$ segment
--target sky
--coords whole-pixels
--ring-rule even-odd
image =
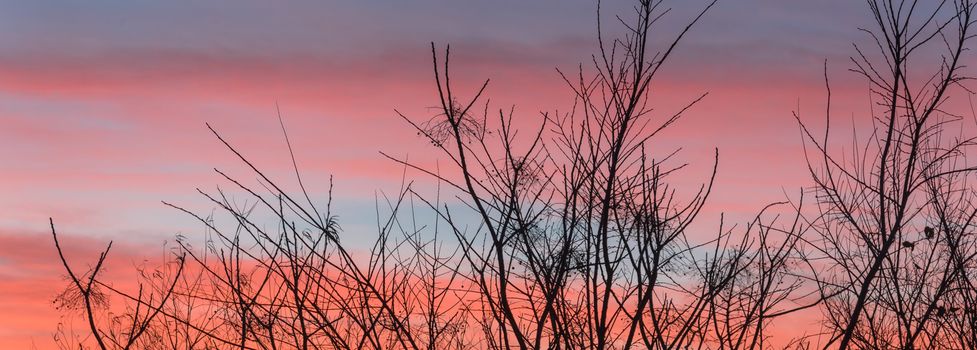
[[[300,165],[314,195],[324,199],[330,174],[335,181],[334,200],[346,235],[356,236],[373,226],[375,194],[398,188],[403,169],[378,152],[430,163],[438,160],[430,148],[393,110],[424,121],[436,103],[429,43],[452,46],[453,78],[463,90],[491,78],[487,94],[496,106],[514,106],[518,122],[533,123],[541,112],[568,108],[573,99],[555,69],[573,70],[595,50],[596,19],[594,1],[385,1],[57,1],[0,1],[0,345],[46,348],[59,319],[50,302],[62,282],[50,237],[48,218],[52,218],[70,244],[70,258],[89,259],[109,240],[115,240],[117,261],[139,261],[177,234],[194,235],[202,229],[193,219],[161,204],[163,200],[206,212],[212,209],[194,189],[214,189],[220,181],[213,167],[247,173],[205,127],[208,122],[270,174],[288,177],[290,168],[275,109],[280,109]],[[824,104],[824,61],[833,83],[838,113],[855,116],[869,107],[865,83],[847,71],[853,43],[867,39],[857,28],[867,25],[868,11],[863,2],[844,0],[721,0],[688,35],[654,87],[653,102],[667,112],[707,91],[710,95],[658,141],[663,153],[682,147],[681,158],[694,165],[687,171],[694,181],[704,181],[714,147],[721,151],[716,191],[706,211],[715,218],[720,211],[749,215],[767,203],[793,195],[809,182],[794,110],[818,126]],[[685,21],[706,4],[702,1],[668,1],[671,11],[654,34],[657,42],[670,38]],[[628,1],[604,1],[604,15],[627,12]]]

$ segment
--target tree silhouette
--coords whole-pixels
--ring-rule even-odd
[[[823,348],[894,349],[963,349],[976,347],[973,314],[967,314],[965,305],[973,305],[974,241],[975,193],[969,181],[975,169],[966,159],[975,141],[962,133],[962,117],[948,110],[950,97],[967,77],[962,71],[967,44],[973,36],[974,4],[968,0],[946,1],[930,4],[913,2],[868,0],[875,28],[862,30],[871,38],[871,51],[856,45],[852,71],[868,80],[873,107],[873,132],[863,141],[855,140],[848,154],[830,148],[831,89],[828,84],[827,125],[822,136],[800,123],[808,145],[814,146],[807,158],[818,197],[818,215],[810,221],[816,234],[811,245],[821,252],[819,265],[828,271],[818,282],[826,299],[824,323],[832,330]]]
[[[974,275],[977,240],[972,228],[977,214],[966,155],[974,140],[950,133],[961,118],[945,110],[950,93],[963,81],[961,58],[971,34],[973,5],[967,0],[944,1],[931,9],[915,2],[869,0],[868,4],[878,27],[869,33],[881,56],[874,58],[857,45],[853,71],[868,79],[876,106],[874,133],[847,159],[829,143],[830,122],[821,137],[795,115],[801,127],[815,189],[811,205],[803,192],[796,200],[769,204],[741,228],[720,219],[715,231],[703,232],[700,218],[720,166],[717,149],[704,184],[687,193],[671,182],[685,170],[675,150],[663,149],[656,138],[707,95],[693,96],[683,108],[664,114],[650,107],[653,84],[687,34],[717,2],[709,2],[662,47],[649,40],[658,19],[668,11],[661,1],[640,0],[629,15],[617,16],[624,34],[610,39],[598,5],[598,48],[589,64],[560,74],[575,101],[570,111],[540,113],[537,127],[527,131],[514,125],[514,110],[499,109],[487,103],[488,80],[466,97],[454,88],[449,71],[450,48],[430,47],[438,98],[435,115],[417,118],[396,112],[450,164],[433,169],[385,154],[392,161],[428,176],[438,190],[426,193],[405,178],[397,193],[377,196],[377,238],[366,252],[351,248],[331,206],[331,197],[322,205],[313,200],[299,171],[284,122],[280,124],[299,190],[292,192],[256,166],[223,135],[207,127],[256,179],[251,183],[214,169],[230,189],[198,192],[219,210],[209,215],[166,202],[206,226],[204,244],[198,248],[181,236],[164,264],[142,270],[134,293],[114,286],[99,275],[108,247],[88,273],[78,274],[61,254],[70,283],[57,304],[84,317],[83,331],[62,325],[57,338],[63,348],[232,349],[580,349],[761,349],[774,348],[969,349],[977,346]],[[771,325],[783,316],[805,309],[820,309],[828,332],[772,341]],[[920,52],[936,52],[948,50],[931,76],[920,78],[909,67]],[[51,221],[56,250],[63,252]],[[108,305],[109,297],[124,303]]]

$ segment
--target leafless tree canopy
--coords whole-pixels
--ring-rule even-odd
[[[974,5],[968,0],[919,3],[912,1],[866,1],[876,23],[865,29],[870,45],[855,45],[851,69],[871,83],[873,129],[842,152],[833,143],[827,65],[824,70],[828,101],[823,132],[814,130],[797,114],[814,187],[791,199],[762,207],[753,220],[737,227],[722,220],[709,231],[699,217],[710,195],[720,159],[717,149],[703,184],[691,190],[674,186],[674,177],[688,172],[677,151],[659,146],[656,137],[707,95],[690,96],[686,107],[671,111],[652,110],[653,82],[667,66],[682,40],[716,3],[708,2],[662,46],[651,39],[667,9],[661,1],[643,0],[612,23],[599,22],[597,52],[575,72],[559,72],[575,102],[566,112],[541,112],[534,127],[516,127],[514,109],[499,109],[486,102],[487,80],[476,91],[457,91],[451,81],[450,48],[431,47],[438,111],[431,116],[398,115],[449,162],[448,168],[430,169],[394,156],[384,155],[437,185],[435,193],[418,190],[405,178],[399,192],[377,196],[377,237],[370,249],[352,249],[329,204],[314,201],[299,172],[284,123],[281,127],[299,191],[286,191],[282,182],[267,175],[212,127],[213,134],[257,180],[245,181],[215,169],[226,185],[212,192],[197,190],[218,210],[209,216],[166,202],[206,227],[202,246],[181,236],[162,265],[141,269],[136,289],[119,287],[99,275],[111,244],[84,274],[60,255],[70,283],[55,303],[66,315],[55,337],[63,348],[136,349],[582,349],[811,349],[977,349],[975,196],[968,154],[975,141],[963,133],[964,117],[951,111],[950,97],[966,93],[963,61],[972,32]],[[787,339],[774,337],[776,320],[800,310],[822,316],[823,330]],[[52,220],[51,227],[58,253],[63,252]],[[611,36],[610,26],[622,27],[624,35]]]
[[[875,26],[863,30],[871,39],[869,47],[856,46],[851,70],[868,80],[873,104],[873,131],[861,140],[856,137],[848,154],[830,149],[830,86],[828,90],[827,126],[820,137],[801,123],[810,153],[808,160],[816,187],[818,216],[812,219],[812,246],[821,251],[819,265],[829,271],[818,282],[826,299],[823,310],[830,335],[825,347],[872,349],[972,349],[977,347],[974,306],[975,240],[974,229],[975,205],[971,180],[974,168],[966,156],[972,152],[974,138],[962,134],[964,117],[949,110],[950,98],[968,77],[963,73],[966,47],[973,35],[973,2],[958,0],[927,3],[888,1],[868,1]]]

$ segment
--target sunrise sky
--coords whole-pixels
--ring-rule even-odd
[[[383,1],[194,1],[0,1],[0,348],[48,347],[59,318],[50,303],[62,283],[47,224],[51,216],[71,244],[72,258],[89,260],[108,239],[117,241],[113,259],[134,262],[160,254],[161,243],[179,233],[191,236],[202,230],[191,218],[161,204],[162,199],[206,212],[213,208],[197,195],[194,188],[214,189],[219,180],[211,168],[242,169],[204,126],[207,121],[270,173],[287,177],[290,165],[278,126],[276,103],[280,108],[311,191],[323,199],[329,174],[335,179],[335,207],[347,236],[354,237],[374,226],[374,195],[379,190],[397,190],[403,168],[379,155],[379,151],[424,162],[437,161],[430,148],[393,110],[423,120],[437,102],[430,66],[430,43],[451,44],[454,79],[462,90],[490,78],[487,94],[495,107],[514,106],[519,123],[535,123],[540,112],[567,109],[573,100],[554,68],[572,71],[595,50],[596,13],[594,1]],[[800,136],[792,112],[798,109],[818,126],[824,101],[823,63],[826,59],[837,95],[836,108],[843,117],[863,113],[868,107],[865,83],[846,71],[853,42],[861,41],[868,13],[863,2],[844,0],[723,0],[691,31],[654,87],[653,101],[665,114],[707,91],[709,96],[658,141],[663,153],[681,147],[681,161],[693,163],[687,173],[691,182],[704,182],[714,147],[721,151],[715,195],[706,207],[713,221],[723,211],[744,217],[767,203],[793,195],[808,182]],[[705,2],[672,1],[673,12],[663,20],[656,38],[666,40]],[[606,1],[604,15],[626,12],[629,1]],[[417,173],[407,173],[419,182],[429,180]]]

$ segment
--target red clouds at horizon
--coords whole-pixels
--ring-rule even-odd
[[[4,291],[0,302],[0,324],[0,337],[5,348],[25,349],[34,346],[42,349],[53,347],[52,338],[62,312],[55,309],[54,299],[69,283],[54,246],[50,231],[44,232],[22,232],[0,229],[0,257],[0,290]],[[164,251],[156,244],[148,245],[122,240],[114,241],[102,275],[124,284],[132,275],[133,265],[159,257]],[[106,248],[108,242],[59,227],[59,239],[69,263],[77,273],[85,272],[95,263],[100,252]]]

